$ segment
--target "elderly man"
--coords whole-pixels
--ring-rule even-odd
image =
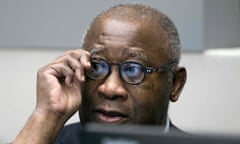
[[[170,100],[176,102],[186,81],[186,71],[184,67],[178,67],[180,56],[180,43],[177,31],[174,25],[167,16],[156,10],[147,6],[138,4],[126,4],[112,7],[96,17],[90,26],[85,37],[82,49],[72,50],[67,52],[55,60],[38,71],[37,84],[37,104],[35,110],[22,130],[13,143],[39,143],[43,144],[56,142],[57,143],[79,143],[79,133],[81,129],[81,125],[90,122],[118,124],[129,124],[158,125],[164,127],[167,132],[173,126],[170,122],[168,116],[168,106]],[[63,128],[66,121],[78,110],[81,122]]]

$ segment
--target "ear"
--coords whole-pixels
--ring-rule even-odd
[[[187,75],[186,73],[186,69],[183,67],[178,67],[175,72],[173,78],[172,88],[170,98],[171,101],[173,102],[177,101],[183,88],[185,84]]]

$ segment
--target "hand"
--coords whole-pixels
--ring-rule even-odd
[[[54,61],[48,65],[40,69],[39,68],[37,79],[37,102],[36,111],[42,113],[40,114],[48,115],[50,114],[56,116],[61,119],[65,121],[71,117],[80,107],[82,98],[81,93],[81,84],[85,81],[84,70],[90,68],[90,63],[89,61],[90,57],[90,53],[84,50],[79,49],[66,52],[64,55],[58,58]]]
[[[84,74],[84,69],[90,68],[90,53],[86,51],[78,49],[66,52],[65,54],[43,68],[39,69],[37,79],[37,104],[35,110],[19,134],[16,138],[13,143],[16,144],[29,143],[44,144],[49,143],[53,143],[56,137],[61,129],[64,125],[65,121],[69,119],[78,109],[80,107],[82,98],[81,93],[81,86],[85,79]]]

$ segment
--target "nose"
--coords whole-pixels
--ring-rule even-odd
[[[116,66],[112,66],[113,68],[111,72],[102,84],[99,86],[98,91],[99,91],[99,95],[104,98],[112,100],[126,100],[128,95],[126,90],[121,79],[118,71]]]

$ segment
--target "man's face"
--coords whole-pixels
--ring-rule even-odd
[[[94,80],[87,78],[83,88],[83,98],[80,110],[80,118],[82,123],[90,122],[94,122],[120,124],[153,124],[164,125],[167,111],[169,98],[171,87],[171,83],[168,82],[167,73],[156,72],[151,74],[147,74],[142,82],[136,85],[129,84],[122,80],[119,71],[118,65],[111,65],[111,70],[109,75],[103,79]],[[91,52],[91,56],[103,59],[110,63],[123,63],[128,61],[132,61],[140,63],[148,67],[158,67],[168,63],[166,55],[161,50],[159,43],[164,42],[164,35],[158,30],[151,28],[151,26],[144,26],[138,23],[116,20],[108,18],[100,22],[94,26],[94,35],[91,35],[87,40],[85,49]]]

